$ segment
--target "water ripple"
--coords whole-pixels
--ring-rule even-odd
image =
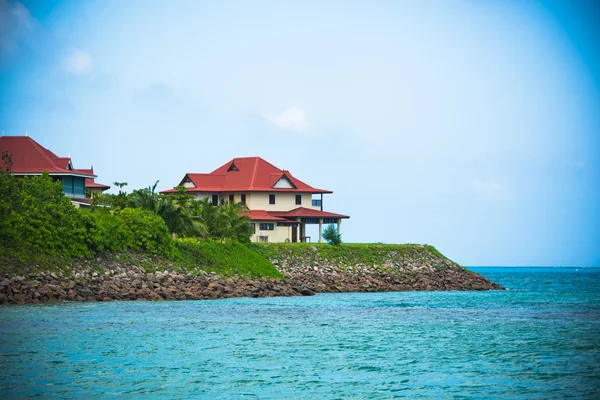
[[[238,399],[245,398],[303,398],[350,399],[408,397],[429,399],[446,398],[599,398],[599,339],[600,304],[599,273],[529,272],[500,270],[488,277],[515,290],[504,292],[382,293],[330,294],[304,298],[232,299],[207,302],[115,302],[100,304],[62,304],[0,308],[0,392],[3,398],[41,397],[96,398],[128,397]]]

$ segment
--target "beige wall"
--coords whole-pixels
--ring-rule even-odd
[[[254,192],[249,198],[247,194],[247,204],[250,209],[272,211],[288,211],[300,207],[315,209],[319,209],[319,207],[312,207],[312,195],[309,193],[287,193],[277,192],[273,193],[265,192]],[[298,206],[295,202],[295,198],[296,194],[300,194],[302,197],[302,204]],[[269,194],[275,194],[275,204],[269,204]]]
[[[287,211],[300,207],[302,207],[319,210],[321,207],[312,207],[312,194],[308,193],[258,192],[234,192],[234,202],[240,202],[242,193],[246,194],[246,204],[250,210]],[[207,198],[212,199],[213,193],[199,192],[192,192],[195,198],[198,199]],[[231,192],[225,192],[220,194],[219,195],[219,205],[222,199],[228,203]],[[296,194],[300,194],[302,197],[302,205],[296,205],[295,200]],[[275,205],[269,204],[269,194],[275,194]]]
[[[253,242],[259,242],[259,236],[266,236],[268,242],[285,242],[287,238],[291,242],[291,227],[287,226],[277,226],[277,222],[273,221],[251,221],[256,225],[255,233],[251,236],[250,240]],[[274,227],[274,230],[260,230],[260,223],[272,223]]]

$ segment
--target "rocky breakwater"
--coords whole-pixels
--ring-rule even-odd
[[[365,249],[358,249],[363,257],[352,254],[352,249],[334,252],[323,252],[323,247],[312,246],[310,251],[299,252],[280,248],[277,255],[271,261],[285,277],[289,281],[319,293],[330,292],[375,292],[398,291],[468,290],[504,290],[505,288],[443,257],[434,249],[429,246],[423,246],[410,252],[380,249],[365,255]]]
[[[206,273],[196,276],[171,271],[155,272],[145,272],[143,268],[132,265],[111,265],[111,268],[100,272],[90,269],[81,270],[68,275],[52,272],[41,272],[24,276],[0,277],[0,304],[29,304],[70,301],[90,302],[120,300],[197,300],[239,297],[259,297],[309,295],[315,294],[304,286],[273,279],[222,278],[215,274]]]

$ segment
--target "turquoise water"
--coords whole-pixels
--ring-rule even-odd
[[[530,268],[472,268],[512,290],[504,292],[425,292],[326,294],[309,297],[170,302],[128,302],[16,306],[0,307],[0,398],[32,397],[55,398],[282,398],[361,399],[402,397],[413,398],[600,398],[600,269]]]

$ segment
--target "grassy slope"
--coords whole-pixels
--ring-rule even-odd
[[[278,243],[260,244],[254,243],[248,246],[233,242],[222,243],[209,241],[199,242],[194,239],[177,239],[176,243],[180,256],[175,259],[170,259],[145,252],[126,252],[115,254],[100,254],[101,258],[111,262],[129,263],[142,267],[148,272],[170,270],[197,275],[202,271],[214,272],[223,277],[238,276],[253,278],[284,278],[269,260],[288,255],[299,256],[310,261],[325,260],[341,266],[370,265],[379,267],[397,256],[411,258],[435,257],[446,258],[432,246],[425,246],[414,244],[343,244],[339,246],[315,243]],[[65,275],[71,275],[73,264],[84,264],[102,273],[102,265],[93,259],[72,263],[57,260],[53,265],[34,265],[16,268],[9,264],[0,262],[0,271],[8,275],[25,274],[45,271],[60,272]]]
[[[270,261],[246,246],[239,243],[233,242],[222,243],[209,241],[205,242],[198,242],[193,239],[177,241],[177,246],[180,250],[182,257],[178,264],[187,270],[193,272],[195,268],[200,268],[205,271],[210,272],[214,272],[222,276],[241,276],[257,278],[263,277],[278,278],[284,278],[281,274]]]
[[[23,265],[6,259],[0,260],[0,272],[9,276],[20,275],[25,275],[42,272],[52,272],[71,277],[74,268],[81,269],[82,267],[94,270],[102,274],[104,271],[103,266],[106,262],[111,263],[132,264],[143,268],[148,272],[169,270],[193,275],[195,276],[204,272],[214,272],[223,277],[236,276],[251,278],[274,278],[283,279],[282,275],[269,260],[244,245],[234,242],[223,243],[210,241],[200,242],[193,239],[175,240],[180,255],[172,260],[168,258],[147,252],[138,252],[128,251],[114,254],[110,253],[99,254],[92,258],[85,260],[68,261],[58,258],[53,262],[48,262],[37,264]]]
[[[359,264],[368,265],[379,266],[390,260],[390,256],[397,256],[410,258],[435,257],[446,259],[435,247],[427,245],[409,244],[343,244],[339,246],[334,246],[324,243],[272,243],[264,244],[252,243],[251,248],[268,259],[276,259],[282,256],[287,255],[300,256],[304,258],[327,260],[335,263],[341,266],[351,266]]]

